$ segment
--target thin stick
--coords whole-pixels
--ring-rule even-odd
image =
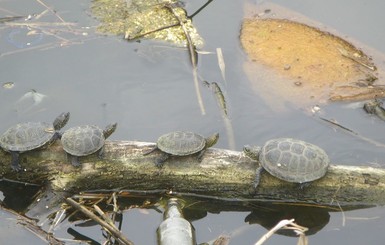
[[[294,219],[290,219],[292,220],[282,220],[274,227],[270,230],[258,240],[255,244],[256,245],[260,245],[262,244],[272,236],[276,231],[289,224],[292,224],[294,221]]]
[[[60,22],[28,22],[22,23],[16,22],[12,22],[10,23],[5,23],[5,25],[10,26],[27,26],[31,27],[48,26],[75,26],[76,24],[77,23],[72,23],[68,22],[64,23]]]
[[[24,18],[26,17],[24,16],[13,16],[11,17],[1,17],[0,19],[0,23],[3,23],[10,22]]]
[[[133,242],[132,242],[125,237],[123,235],[119,230],[117,230],[115,226],[111,226],[111,225],[104,221],[84,207],[72,199],[71,198],[67,198],[66,197],[65,202],[72,206],[74,208],[80,211],[87,216],[93,220],[98,223],[104,228],[110,232],[116,237],[125,245],[133,245]]]
[[[226,83],[225,70],[225,64],[223,56],[222,49],[220,48],[216,48],[218,63],[221,73],[224,83],[227,85]]]
[[[56,16],[61,22],[66,23],[66,22],[61,16],[56,13],[56,11],[51,8],[42,1],[40,0],[35,0],[42,5]],[[69,26],[68,27],[69,29],[73,29]]]
[[[320,117],[318,118],[326,122],[331,123],[331,124],[336,126],[344,130],[349,133],[355,137],[356,137],[362,140],[374,145],[378,147],[384,147],[385,149],[385,144],[382,143],[363,136],[354,131],[339,124],[331,120],[324,118]]]
[[[377,70],[376,66],[365,63],[361,61],[347,52],[346,50],[338,48],[338,49],[342,56],[351,60],[366,68],[370,70],[375,71]]]
[[[166,29],[178,26],[181,24],[177,23],[175,24],[174,24],[158,28],[154,30],[149,31],[144,33],[131,38],[131,36],[130,38],[127,32],[126,33],[124,38],[130,41],[133,40],[143,37],[146,35],[147,35]]]
[[[0,205],[0,210],[3,212],[8,212],[14,216],[16,217],[18,225],[22,225],[25,229],[29,231],[44,242],[46,244],[59,245],[63,245],[66,244],[62,241],[56,238],[51,233],[44,231],[37,223],[36,225],[36,221],[25,216],[21,215],[14,211],[10,209],[7,209]]]
[[[197,10],[191,15],[187,17],[191,19],[200,12],[212,2],[214,0],[209,0]]]
[[[184,24],[185,23],[177,14],[174,9],[171,5],[165,5],[166,8],[170,10],[170,11],[177,19],[185,35],[187,41],[188,51],[189,49],[190,60],[193,67],[193,71],[194,83],[197,99],[201,110],[201,114],[204,115],[206,114],[200,90],[198,77],[197,70],[197,58],[198,56],[195,45],[193,43],[187,29],[186,28]]]
[[[186,22],[182,20],[175,11],[173,7],[170,5],[165,5],[166,8],[170,10],[173,15],[175,16],[179,23],[185,35],[187,42],[187,46],[189,51],[190,59],[191,62],[193,67],[196,68],[197,64],[197,55],[196,48],[192,41],[187,29],[184,24]]]
[[[102,211],[97,205],[93,205],[93,207],[95,210],[103,219],[105,221],[112,226],[114,225],[114,223],[107,214]]]

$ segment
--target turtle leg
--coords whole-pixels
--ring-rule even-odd
[[[103,159],[104,155],[104,146],[99,150],[98,155],[99,159]]]
[[[11,167],[14,171],[19,172],[22,168],[20,164],[19,153],[20,152],[13,151],[9,152],[11,153],[12,160],[11,161]]]
[[[55,132],[51,140],[51,144],[52,143],[57,140],[59,139],[60,140],[62,136],[62,133],[58,132],[60,131],[55,131]]]
[[[204,149],[200,151],[197,157],[197,159],[200,163],[201,162],[204,154],[206,150]]]
[[[61,140],[62,136],[62,133],[58,131],[56,133],[55,131],[55,136],[53,137],[56,137],[55,140],[57,139]]]
[[[153,147],[153,148],[149,150],[144,152],[143,155],[147,155],[157,150],[159,148],[157,146]]]
[[[79,159],[78,156],[71,155],[69,154],[70,159],[71,163],[74,167],[79,167],[80,165]]]
[[[311,182],[304,182],[299,184],[299,189],[302,190],[306,188],[311,185]]]
[[[264,168],[260,166],[256,171],[256,174],[255,179],[253,185],[255,190],[257,188],[260,182],[261,174],[264,172]]]
[[[169,154],[165,153],[163,153],[160,157],[155,160],[155,163],[156,167],[161,168],[162,168],[162,167],[164,163],[170,156]]]

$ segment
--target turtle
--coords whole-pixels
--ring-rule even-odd
[[[85,125],[73,127],[65,131],[62,136],[61,140],[63,148],[70,158],[72,165],[76,167],[80,166],[78,157],[82,156],[86,156],[94,153],[98,151],[99,157],[103,157],[105,139],[109,137],[117,128],[117,123],[109,125],[103,130],[97,126],[93,125]]]
[[[61,133],[58,131],[65,126],[68,121],[70,117],[70,112],[66,112],[61,114],[55,119],[53,123],[43,122],[29,122],[17,124],[11,127],[4,132],[0,138],[0,145],[5,151],[10,152],[12,157],[11,164],[12,169],[17,172],[21,170],[22,166],[20,165],[19,154],[25,152],[36,149],[43,148],[54,142],[57,139],[61,138]]]
[[[275,177],[288,182],[299,183],[301,189],[308,185],[313,181],[322,177],[326,174],[330,161],[328,156],[324,150],[317,146],[301,140],[290,138],[278,138],[267,141],[262,148],[255,146],[245,146],[244,149],[245,154],[251,158],[258,161],[260,165],[255,178],[254,187],[257,188],[259,184],[261,173],[265,170]]]
[[[216,144],[219,138],[219,134],[216,133],[206,138],[199,134],[193,132],[185,131],[175,131],[163,135],[158,138],[156,146],[143,154],[146,155],[151,153],[157,150],[159,150],[164,154],[160,157],[155,160],[155,165],[160,168],[161,168],[166,160],[171,156],[186,156],[190,155],[197,154],[198,161],[200,161],[206,149]]]

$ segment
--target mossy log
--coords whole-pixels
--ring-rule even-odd
[[[206,151],[200,163],[195,156],[183,157],[172,157],[165,163],[162,169],[156,168],[154,161],[160,154],[156,152],[143,157],[143,153],[153,147],[154,143],[126,141],[106,141],[104,159],[98,158],[97,154],[81,158],[81,167],[72,167],[59,141],[45,149],[28,152],[21,155],[21,162],[24,170],[18,173],[12,172],[10,165],[10,154],[0,151],[1,166],[0,164],[2,178],[37,184],[50,184],[53,190],[58,192],[65,191],[72,193],[94,190],[129,190],[144,191],[163,190],[175,193],[188,193],[196,195],[203,195],[223,199],[290,202],[299,202],[324,205],[385,205],[385,170],[376,168],[336,165],[331,165],[326,176],[314,182],[309,186],[300,190],[297,184],[285,182],[273,177],[265,172],[262,175],[260,184],[256,191],[252,188],[258,163],[240,152],[211,148]]]

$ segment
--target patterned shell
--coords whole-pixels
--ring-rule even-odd
[[[184,156],[196,153],[204,149],[206,144],[206,141],[204,137],[198,134],[191,132],[180,131],[176,131],[163,135],[159,138],[157,142],[157,147],[162,151],[174,155],[180,156]]]
[[[61,139],[62,144],[65,151],[70,154],[76,156],[84,156],[89,155],[101,149],[104,144],[105,140],[103,133],[103,130],[96,126],[92,125],[86,125],[82,126],[79,126],[71,128],[64,132]]]
[[[263,147],[259,155],[259,160],[263,168],[272,175],[286,181],[300,183],[312,181],[320,178],[325,175],[329,165],[329,159],[324,150],[315,145],[299,140],[288,138],[280,138],[268,141]]]
[[[10,128],[1,136],[0,141],[0,145],[4,150],[8,151],[12,151],[23,152],[35,149],[44,146],[50,142],[54,135],[55,131],[52,124],[43,122],[30,122],[18,124]]]

